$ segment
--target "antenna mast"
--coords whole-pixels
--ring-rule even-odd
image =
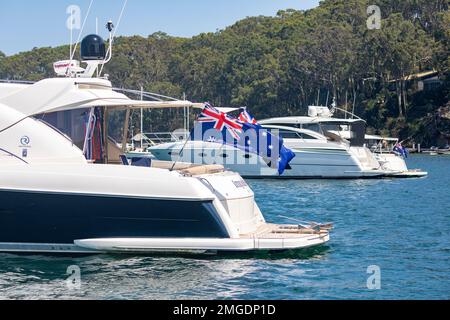
[[[107,54],[107,58],[104,62],[100,70],[99,74],[101,75],[103,71],[104,65],[110,61],[112,56],[112,48],[115,35],[119,27],[126,7],[129,0],[125,0],[118,19],[117,24],[117,28],[116,26],[115,30],[111,20],[107,23],[106,27],[108,30],[110,34],[109,42],[109,46]],[[112,32],[113,30],[114,28],[114,32],[113,34]]]

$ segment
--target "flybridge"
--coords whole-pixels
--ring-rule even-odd
[[[175,101],[149,101],[133,100],[121,93],[114,91],[109,80],[94,78],[54,78],[52,79],[46,79],[33,84],[18,85],[8,84],[4,84],[0,85],[0,105],[10,106],[11,110],[6,117],[6,113],[0,119],[0,131],[28,117],[44,113],[63,111],[95,107],[99,106],[118,109],[137,108],[171,108],[196,107],[192,102],[179,100]]]
[[[102,72],[103,66],[111,60],[112,42],[111,30],[110,33],[110,47],[106,52],[105,41],[98,35],[92,34],[85,37],[81,43],[81,50],[80,50],[82,62],[86,64],[86,68],[80,67],[80,62],[76,60],[64,60],[56,62],[53,65],[55,73],[60,76],[79,78],[92,78],[96,73],[99,78]]]

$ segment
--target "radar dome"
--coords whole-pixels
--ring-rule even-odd
[[[106,50],[104,40],[98,35],[93,34],[87,36],[82,40],[81,45],[81,59],[84,61],[100,60],[104,60],[106,56]]]

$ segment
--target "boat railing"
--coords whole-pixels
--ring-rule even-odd
[[[355,119],[360,120],[366,122],[366,121],[353,113],[347,110],[342,109],[338,107],[333,107],[331,111],[333,115],[336,111],[339,111],[343,113],[347,116],[348,116],[352,117],[347,119]]]
[[[114,91],[119,92],[126,94],[130,94],[135,96],[143,100],[147,99],[155,101],[179,101],[181,100],[173,97],[172,97],[154,93],[141,90],[128,89],[120,88],[113,88]]]

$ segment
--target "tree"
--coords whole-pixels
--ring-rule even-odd
[[[147,36],[116,37],[113,59],[104,69],[115,86],[146,90],[180,98],[185,92],[188,99],[198,102],[208,101],[218,106],[247,106],[257,118],[285,115],[300,115],[305,113],[308,105],[317,103],[330,105],[334,95],[340,107],[353,107],[361,117],[367,119],[371,131],[394,135],[399,134],[401,139],[416,135],[417,140],[432,141],[424,136],[425,131],[419,124],[444,106],[450,94],[449,50],[450,42],[450,16],[446,0],[374,0],[369,3],[380,6],[382,15],[382,28],[378,30],[367,30],[367,0],[323,0],[317,8],[305,11],[283,10],[273,17],[248,17],[218,32],[201,34],[190,38],[178,38],[159,32]],[[67,58],[68,46],[53,48],[41,48],[11,56],[0,55],[0,78],[24,80],[36,80],[54,76],[52,62]],[[427,97],[407,85],[406,77],[412,74],[437,69],[444,85]],[[173,129],[182,116],[175,111],[153,111],[145,114],[145,126],[164,131],[164,124]],[[121,119],[118,115],[111,120],[117,122]]]

